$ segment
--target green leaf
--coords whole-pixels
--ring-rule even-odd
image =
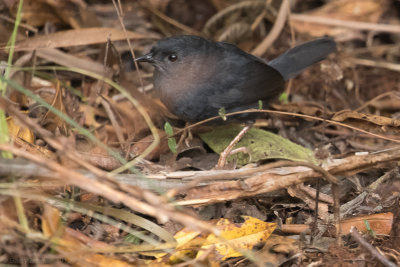
[[[164,129],[168,138],[167,140],[168,146],[172,153],[176,153],[177,150],[176,147],[177,146],[175,138],[173,136],[173,129],[170,123],[168,122],[167,121],[164,125]]]
[[[225,108],[220,108],[218,112],[219,116],[225,121],[227,119],[226,116],[226,112]]]
[[[375,233],[371,227],[368,220],[364,220],[364,224],[365,224],[367,230],[371,237],[376,238],[376,234]]]
[[[262,110],[263,108],[263,101],[262,100],[258,100],[258,109]]]
[[[169,137],[167,141],[168,142],[168,146],[172,153],[176,153],[177,150],[176,147],[177,146],[175,138],[171,137]]]
[[[288,94],[284,92],[279,96],[279,101],[286,104],[288,103]]]
[[[238,165],[244,165],[250,162],[255,162],[267,159],[284,159],[298,161],[303,161],[317,163],[317,159],[313,156],[313,151],[296,144],[280,136],[261,129],[255,128],[251,128],[234,148],[247,147],[248,154],[242,152],[229,156],[228,161],[236,160]],[[199,134],[201,139],[212,149],[217,153],[221,153],[241,130],[243,127],[239,125],[218,126],[210,132]]]
[[[164,129],[168,137],[174,136],[173,135],[173,129],[170,123],[168,122],[167,121],[164,125]]]

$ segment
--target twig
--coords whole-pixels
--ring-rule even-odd
[[[370,192],[374,192],[378,187],[380,185],[384,182],[397,177],[400,177],[399,169],[400,168],[396,167],[391,170],[387,172],[372,183],[360,194],[358,196],[351,200],[341,206],[341,218],[345,217],[346,215],[351,213],[355,209],[363,202]]]
[[[237,135],[225,149],[222,153],[221,151],[220,157],[217,164],[216,169],[221,169],[225,166],[227,158],[230,154],[231,153],[233,148],[243,137],[248,131],[249,130],[251,126],[245,126]]]
[[[320,201],[318,202],[323,202],[328,204],[331,205],[334,203],[333,198],[329,195],[325,194],[321,192],[318,192],[318,185],[317,185],[315,190],[313,187],[303,185],[299,185],[297,188],[304,192],[306,195],[314,199],[318,199]]]
[[[171,18],[167,16],[161,12],[154,8],[146,4],[144,4],[139,1],[139,4],[158,17],[168,23],[189,34],[201,36],[203,35],[202,33],[195,30]]]
[[[137,63],[135,54],[132,43],[131,42],[127,32],[126,29],[125,25],[123,21],[123,11],[120,0],[119,2],[118,0],[118,6],[117,3],[114,1],[116,0],[112,0],[115,10],[116,10],[119,21],[124,33],[127,44],[128,44],[129,50],[134,60],[133,61],[136,71],[138,75],[139,81],[142,88],[144,88],[144,85],[142,77],[138,63]],[[147,102],[147,98],[145,97],[146,104],[148,104]]]
[[[289,1],[287,0],[283,0],[279,10],[278,15],[274,24],[270,32],[266,37],[251,53],[257,56],[262,56],[277,38],[281,32],[284,26],[288,16],[290,7],[289,6]]]
[[[340,194],[339,185],[337,184],[331,184],[332,188],[332,196],[334,200],[333,211],[334,209],[334,221],[336,232],[336,243],[340,248],[342,239],[341,241],[340,233],[342,232],[341,228],[340,219]]]
[[[391,62],[377,61],[365,59],[353,58],[349,60],[354,64],[372,67],[376,67],[388,69],[394,71],[400,72],[400,64],[390,63]]]
[[[102,97],[102,95],[100,95],[101,99],[101,103],[105,110],[112,125],[118,140],[122,149],[124,149],[124,145],[126,145],[124,136],[122,130],[119,123],[118,123],[116,115],[112,108],[110,103],[108,102],[106,98]]]
[[[19,26],[28,30],[35,33],[38,33],[38,29],[29,25],[25,23],[19,23]],[[15,23],[15,19],[10,18],[4,15],[0,14],[0,19],[2,19],[13,24]]]
[[[315,210],[313,218],[313,223],[311,229],[310,241],[310,245],[313,245],[314,243],[314,236],[316,235],[318,227],[318,217],[319,203],[320,185],[320,178],[319,180],[318,178],[316,187],[315,205]]]
[[[272,114],[285,115],[297,117],[310,119],[312,120],[323,121],[327,123],[340,126],[364,133],[371,136],[390,141],[397,143],[400,143],[400,140],[391,138],[381,135],[372,133],[362,129],[349,125],[335,121],[316,117],[308,115],[282,111],[270,110],[249,109],[246,110],[225,114],[226,117],[228,117],[240,114],[253,113],[267,113]],[[195,123],[176,132],[175,134],[178,134],[184,130],[188,128],[193,128],[195,127],[220,118],[220,116],[216,116],[211,118]]]
[[[283,163],[277,162],[249,170],[231,170],[193,171],[177,172],[162,174],[148,175],[147,178],[153,178],[154,184],[144,181],[138,174],[125,174],[117,175],[113,178],[121,184],[138,186],[141,190],[154,188],[155,185],[165,189],[171,189],[175,192],[184,192],[188,194],[185,201],[180,201],[179,205],[190,205],[199,204],[201,205],[236,199],[240,197],[253,196],[263,193],[268,193],[315,178],[321,177],[320,173],[311,170],[307,168],[283,168],[275,169]],[[333,161],[326,164],[323,168],[331,173],[335,175],[344,175],[349,172],[354,173],[360,170],[364,170],[369,167],[400,159],[400,152],[399,148],[394,148],[393,150],[378,154],[359,156],[351,156],[347,158]],[[24,162],[19,162],[15,160],[9,161],[2,159],[0,162],[0,175],[7,175],[11,173],[15,175],[35,175],[52,178],[55,175],[43,168],[38,168],[36,164]],[[230,181],[220,180],[225,176],[229,176],[230,179],[248,177],[251,172],[254,176],[247,179],[239,181]],[[84,174],[89,180],[99,176],[88,172]],[[248,190],[243,190],[243,184],[245,184]],[[266,167],[275,168],[266,171]],[[188,179],[192,179],[192,182],[187,182]]]
[[[393,97],[395,97],[400,98],[400,93],[395,91],[390,91],[381,94],[366,102],[362,105],[356,109],[354,110],[358,112],[359,112],[369,106],[374,104],[374,102],[377,102],[382,99],[388,96]]]
[[[379,253],[379,251],[366,241],[359,233],[356,227],[352,226],[350,230],[350,233],[354,240],[363,247],[375,258],[382,264],[385,266],[390,267],[398,267],[396,264],[388,260],[386,257]]]
[[[41,156],[32,154],[7,144],[0,144],[0,150],[12,152],[16,156],[25,158],[42,166],[43,167],[47,168],[53,172],[53,178],[63,181],[68,184],[77,186],[85,190],[106,198],[116,203],[122,203],[134,210],[157,218],[163,222],[171,219],[179,222],[189,227],[194,227],[203,231],[212,232],[218,235],[218,230],[207,223],[197,219],[183,212],[179,212],[171,205],[166,203],[159,197],[147,191],[142,191],[141,195],[153,203],[146,203],[114,188],[109,184],[93,179],[89,179],[82,174],[78,172],[65,167],[53,161],[47,159]]]
[[[178,202],[181,205],[204,205],[245,197],[254,196],[259,194],[268,193],[313,179],[321,177],[321,173],[309,170],[310,171],[296,171],[289,174],[281,174],[266,172],[256,175],[241,181],[225,181],[201,186],[186,190],[186,200]],[[371,154],[363,156],[352,156],[345,159],[337,160],[337,162],[332,162],[325,166],[324,169],[335,175],[345,175],[350,172],[354,173],[384,162],[394,161],[400,159],[400,152],[398,148],[388,152],[377,154]]]
[[[291,14],[290,20],[297,21],[307,22],[312,23],[334,26],[359,30],[364,30],[381,32],[400,33],[400,27],[397,25],[382,24],[363,22],[356,21],[342,20],[324,17],[310,15],[300,14]]]

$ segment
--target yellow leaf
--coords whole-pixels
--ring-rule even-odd
[[[116,267],[134,266],[126,262],[119,260],[114,259],[103,255],[97,254],[94,255],[89,257],[88,256],[85,260],[85,264],[80,265],[82,266],[86,266],[90,265],[102,267],[101,266],[107,267],[110,266]]]
[[[200,234],[200,232],[189,230],[185,228],[175,234],[174,237],[177,243],[176,250],[177,250],[174,254],[170,256],[169,262],[178,262],[184,258],[189,257],[189,254],[193,253],[191,249],[186,249],[184,248],[195,247],[195,246],[199,247],[198,242],[202,242],[198,240],[200,239],[203,243],[205,241],[204,237],[199,237]],[[166,253],[158,253],[147,252],[143,253],[140,253],[143,255],[156,257],[158,259],[168,254]]]
[[[169,260],[170,263],[176,263],[186,258],[193,258],[198,250],[194,251],[193,248],[198,247],[202,244],[203,244],[205,240],[204,236],[200,236],[200,232],[195,231],[191,231],[187,229],[182,229],[182,230],[175,234],[174,238],[176,239],[177,243],[177,248],[176,246],[177,251],[172,255],[171,256]]]
[[[28,128],[24,128],[16,124],[15,123],[12,117],[7,118],[7,119],[9,134],[15,138],[18,137],[24,140],[29,143],[33,144],[34,140],[34,135],[32,131]]]
[[[243,216],[244,220],[244,223],[240,224],[233,223],[226,219],[222,219],[216,224],[221,230],[221,235],[217,236],[210,234],[207,238],[205,243],[202,247],[202,250],[198,253],[197,258],[198,258],[211,246],[215,246],[215,248],[223,260],[232,257],[237,257],[243,255],[241,252],[250,250],[256,245],[267,240],[276,227],[276,223],[268,223],[252,217],[247,216]]]
[[[178,232],[174,237],[177,242],[176,252],[170,256],[168,263],[173,264],[180,262],[189,260],[195,257],[200,260],[202,256],[209,252],[211,246],[215,246],[215,250],[219,256],[218,258],[226,259],[226,258],[242,256],[244,251],[250,250],[256,245],[267,240],[276,227],[276,223],[267,223],[255,218],[243,215],[244,223],[234,223],[227,219],[221,219],[217,221],[216,225],[220,231],[221,235],[217,236],[211,234],[206,237],[198,232],[185,229]],[[155,262],[160,262],[160,258],[166,255],[166,253],[161,253],[154,255],[159,259]],[[209,262],[212,259],[206,258]]]
[[[61,214],[58,209],[52,207],[48,205],[44,205],[44,213],[42,217],[42,229],[43,233],[46,237],[50,237],[54,235],[59,228],[61,224],[60,220],[61,216]]]

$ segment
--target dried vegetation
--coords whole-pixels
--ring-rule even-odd
[[[106,266],[114,265],[189,266],[307,266],[398,266],[400,262],[400,130],[400,2],[393,0],[278,1],[274,0],[156,0],[121,1],[68,0],[62,1],[34,0],[9,0],[0,2],[0,89],[2,93],[0,100],[0,177],[0,264]],[[338,44],[338,52],[287,83],[285,95],[264,112],[266,117],[257,121],[258,127],[274,133],[312,152],[312,159],[303,161],[285,153],[262,152],[270,156],[258,158],[249,152],[250,145],[241,150],[248,163],[230,158],[227,164],[218,162],[219,156],[203,133],[211,130],[203,123],[183,126],[162,104],[153,91],[151,67],[134,65],[133,57],[144,54],[159,38],[178,34],[195,34],[219,41],[234,43],[244,50],[269,60],[298,43],[326,35],[334,37]],[[193,138],[186,138],[189,127]]]

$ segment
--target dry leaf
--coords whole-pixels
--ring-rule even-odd
[[[398,120],[382,116],[369,114],[359,113],[355,111],[347,110],[343,110],[338,112],[332,117],[332,120],[342,122],[348,119],[356,119],[370,122],[371,123],[381,126],[386,126],[399,127],[400,125],[400,120]]]
[[[60,22],[60,18],[57,15],[52,9],[51,7],[42,1],[38,0],[25,0],[23,6],[22,16],[22,20],[29,25],[35,27],[41,26],[46,23],[55,24]],[[11,8],[11,13],[15,16],[18,6],[19,1],[15,1],[15,4]]]
[[[16,124],[15,123],[12,117],[8,117],[10,118],[7,118],[8,128],[9,134],[15,138],[17,137],[31,144],[34,144],[34,134],[29,128],[25,128],[20,126]]]
[[[280,236],[272,234],[268,239],[265,244],[263,248],[255,253],[256,262],[260,266],[285,266],[285,264],[291,256],[301,252],[300,241],[294,239],[289,237],[284,236]]]
[[[66,231],[60,220],[62,214],[56,209],[46,204],[45,207],[42,222],[42,230],[44,234],[54,242],[52,248],[62,253],[68,252],[63,256],[72,263],[76,263],[78,262],[82,265],[75,265],[78,266],[86,266],[90,265],[103,266],[132,266],[125,262],[98,254],[90,253],[89,248],[86,244],[91,243],[86,236],[86,242],[85,244],[74,235],[70,233],[74,231]],[[105,245],[111,249],[112,246]],[[97,243],[94,239],[92,243]],[[84,252],[80,250],[86,250]]]
[[[161,155],[169,152],[169,147],[168,147],[166,135],[164,131],[158,131],[160,139],[160,142],[158,146],[153,150],[152,150],[150,154],[145,157],[145,159],[151,160],[158,159]],[[131,149],[132,153],[136,156],[138,156],[144,152],[154,141],[154,137],[152,135],[148,135],[135,143]]]
[[[390,213],[385,213],[368,215],[364,215],[352,218],[349,218],[341,221],[341,235],[347,235],[349,232],[352,226],[354,226],[360,231],[364,233],[368,232],[366,225],[366,220],[369,223],[371,230],[375,232],[375,234],[382,235],[386,235],[390,234],[392,226],[393,218],[393,214],[389,212]],[[299,234],[309,229],[309,226],[304,224],[283,224],[281,230],[286,233]]]
[[[367,221],[372,231],[373,231],[377,234],[385,235],[389,235],[391,231],[393,220],[393,214],[389,212],[387,213],[376,214],[368,215],[364,215],[353,218],[346,219],[341,222],[341,233],[344,235],[350,232],[351,227],[356,227],[360,231],[367,234],[368,230],[366,225],[366,221]]]
[[[121,30],[114,28],[98,28],[88,28],[73,30],[60,31],[52,34],[36,36],[16,43],[15,48],[16,51],[37,50],[35,49],[51,48],[68,47],[89,45],[103,43],[107,43],[108,37],[112,41],[125,40],[126,36],[130,39],[156,39],[157,37],[149,34],[147,35],[136,33],[131,31],[127,31],[126,34]]]
[[[320,8],[311,11],[305,14],[312,16],[322,17],[342,20],[347,21],[358,21],[374,23],[378,22],[382,15],[387,9],[389,2],[388,0],[354,0],[350,1],[346,0],[336,0],[328,2],[328,3]],[[296,31],[309,34],[314,37],[318,37],[326,35],[333,36],[348,36],[352,34],[353,30],[338,27],[334,27],[298,21],[295,21],[292,25]]]
[[[109,154],[105,149],[100,147],[96,145],[92,142],[86,139],[76,141],[76,148],[79,155],[82,159],[94,165],[103,169],[109,170],[113,170],[122,166],[121,162]],[[118,153],[123,153],[115,148],[111,148]],[[63,163],[68,165],[68,158],[67,161]]]
[[[108,68],[106,68],[100,63],[94,61],[90,59],[78,57],[68,53],[63,52],[57,49],[47,48],[45,49],[41,49],[36,52],[37,56],[58,64],[62,66],[70,67],[88,71],[102,76],[108,72]]]
[[[277,110],[282,111],[295,113],[299,113],[311,116],[315,116],[320,117],[322,114],[329,115],[332,113],[327,110],[324,110],[323,107],[317,105],[313,103],[303,102],[292,102],[294,103],[284,104],[273,104],[270,106]]]
[[[48,109],[46,113],[43,117],[41,123],[47,129],[52,132],[53,132],[57,129],[58,129],[65,135],[67,135],[67,126],[64,120],[49,110]],[[63,90],[64,89],[60,88],[60,84],[58,82],[56,89],[55,94],[51,102],[51,106],[65,114],[66,112],[65,107],[63,103],[63,98],[62,94]]]

